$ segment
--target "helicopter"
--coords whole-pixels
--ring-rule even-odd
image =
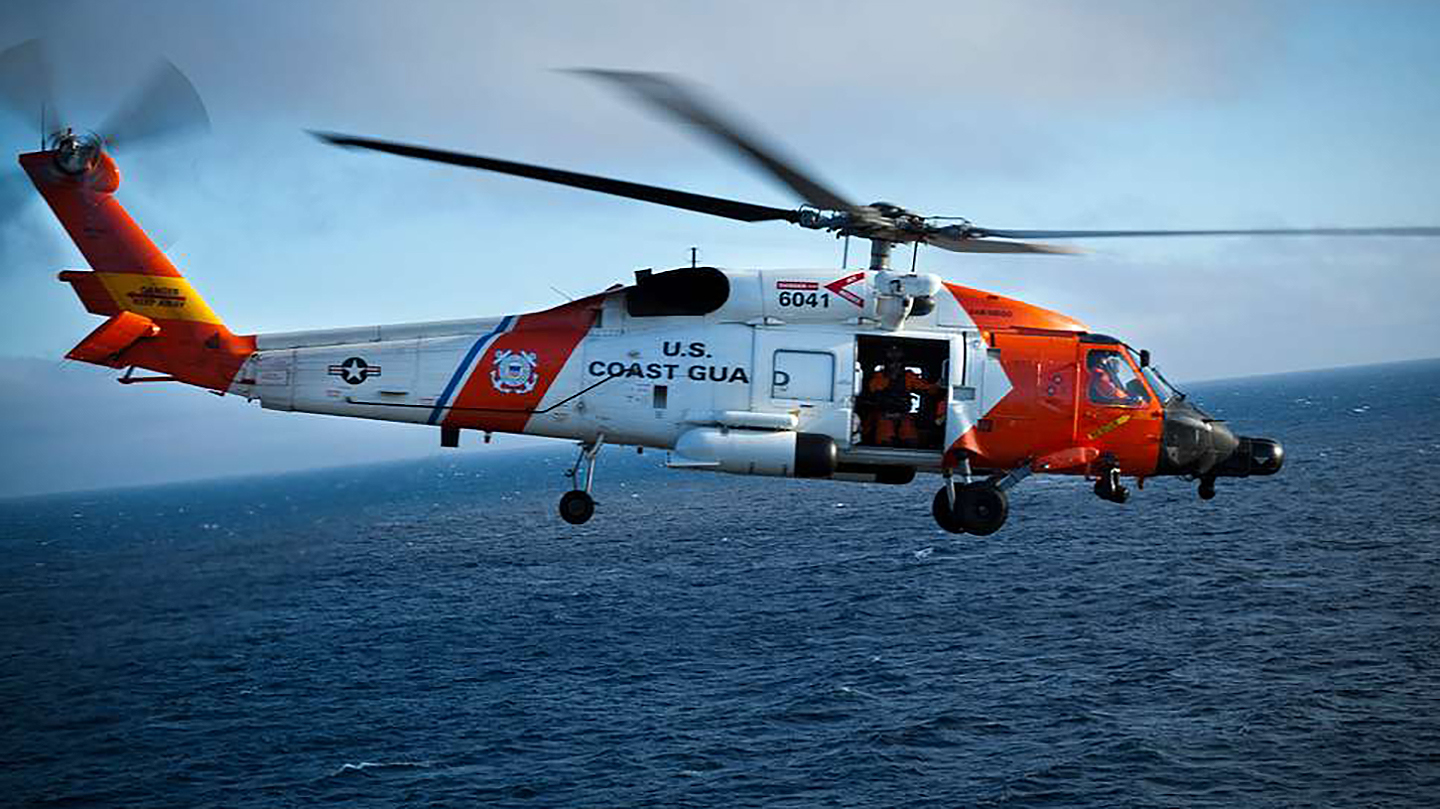
[[[120,177],[106,136],[60,128],[18,162],[91,267],[59,272],[89,312],[106,319],[65,357],[121,371],[120,383],[178,382],[253,401],[267,409],[421,424],[437,427],[441,447],[458,447],[462,433],[533,435],[575,441],[579,449],[557,511],[567,524],[585,524],[595,513],[596,458],[606,445],[662,450],[671,469],[905,485],[922,472],[940,476],[930,509],[937,526],[955,534],[992,535],[1008,521],[1009,490],[1034,473],[1083,476],[1102,500],[1120,504],[1152,477],[1197,481],[1200,499],[1215,498],[1218,480],[1271,476],[1282,470],[1286,454],[1277,439],[1237,435],[1165,380],[1148,353],[1055,311],[890,263],[896,246],[922,244],[957,253],[1060,254],[1079,252],[1062,242],[1095,238],[1213,236],[1438,236],[1436,227],[1209,230],[1057,230],[988,228],[959,217],[930,217],[884,201],[857,205],[741,127],[683,81],[667,75],[607,70],[580,70],[710,137],[788,187],[804,204],[786,209],[462,152],[333,132],[310,133],[328,145],[516,176],[749,223],[776,222],[871,243],[866,268],[774,269],[691,266],[636,272],[633,281],[541,311],[457,320],[257,334],[234,333],[114,198]],[[193,88],[172,66],[160,88],[143,92],[137,119],[184,125],[172,108],[199,104]]]

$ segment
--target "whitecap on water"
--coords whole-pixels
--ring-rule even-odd
[[[383,769],[429,768],[432,763],[427,761],[419,762],[404,761],[388,762],[375,762],[363,761],[358,763],[344,763],[330,775],[333,777],[355,772],[363,772],[368,770]]]

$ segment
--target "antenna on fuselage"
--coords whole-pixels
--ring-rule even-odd
[[[698,248],[693,245],[690,249],[691,259],[691,269],[696,268],[697,264]]]

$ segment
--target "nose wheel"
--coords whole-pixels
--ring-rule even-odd
[[[576,488],[562,495],[558,507],[559,514],[565,522],[574,525],[584,524],[593,516],[596,503],[590,492],[594,477],[597,457],[605,436],[601,434],[594,443],[581,443],[579,454],[573,466],[564,473],[573,481]],[[580,471],[584,465],[583,485],[580,479]]]

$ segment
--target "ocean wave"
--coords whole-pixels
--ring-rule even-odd
[[[433,766],[430,761],[404,761],[382,762],[361,761],[357,763],[343,763],[337,769],[330,773],[328,777],[338,777],[356,774],[366,774],[372,771],[391,769],[427,769]]]

